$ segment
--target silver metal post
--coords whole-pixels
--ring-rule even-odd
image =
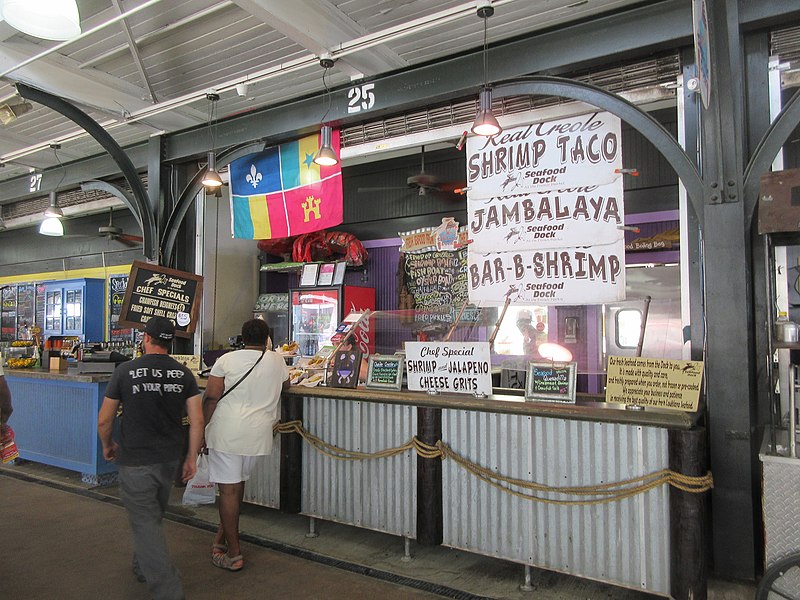
[[[533,591],[533,587],[531,583],[531,571],[530,566],[526,564],[524,567],[524,583],[519,586],[520,591]]]
[[[400,560],[403,562],[409,562],[413,559],[410,550],[410,540],[407,536],[403,536],[404,546],[404,556]]]
[[[796,388],[797,384],[796,380],[797,372],[797,365],[791,365],[789,375],[790,373],[789,404],[789,429],[788,433],[789,439],[789,454],[791,458],[797,458],[796,445],[796,427],[797,423],[796,412]]]
[[[319,536],[319,535],[315,530],[315,518],[313,517],[309,517],[309,530],[305,535],[306,538],[315,538]]]

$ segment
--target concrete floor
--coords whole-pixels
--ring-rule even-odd
[[[230,573],[214,568],[209,561],[211,534],[218,522],[216,506],[186,507],[180,505],[181,490],[176,488],[165,526],[173,559],[182,574],[188,599],[201,600],[229,596],[242,600],[251,598],[322,599],[379,597],[383,600],[437,598],[524,600],[608,599],[633,600],[658,598],[646,593],[532,568],[532,592],[519,589],[525,573],[521,565],[442,547],[421,547],[411,541],[411,561],[404,561],[404,542],[397,537],[325,521],[314,522],[318,537],[307,537],[309,518],[246,504],[241,520],[246,566],[242,572]],[[117,486],[93,487],[82,483],[77,473],[27,462],[0,468],[0,498],[4,499],[0,519],[0,539],[13,560],[0,559],[0,596],[4,599],[148,598],[147,589],[130,574],[131,541],[125,512],[118,500]],[[709,581],[709,600],[752,600],[756,589],[752,583]]]

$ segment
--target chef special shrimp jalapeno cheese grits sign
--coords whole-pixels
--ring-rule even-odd
[[[490,352],[488,342],[405,342],[408,389],[412,391],[435,391],[445,393],[482,394],[491,395],[492,389]]]
[[[194,331],[199,315],[200,302],[202,298],[203,276],[141,262],[134,261],[131,269],[118,323],[142,329],[149,319],[156,316],[166,317],[174,322],[176,336],[189,338]]]

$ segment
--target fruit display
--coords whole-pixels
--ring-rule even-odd
[[[31,340],[15,340],[10,343],[11,348],[12,347],[29,347],[33,346],[33,341]]]
[[[28,358],[9,358],[7,361],[7,367],[12,369],[29,368],[35,366],[37,359],[32,357]]]

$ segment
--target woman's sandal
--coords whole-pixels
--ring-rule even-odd
[[[244,565],[243,556],[241,555],[230,557],[226,554],[212,554],[212,563],[217,567],[231,571],[238,571],[242,569]]]
[[[223,555],[227,553],[227,546],[224,544],[217,544],[212,544],[211,555],[213,560],[214,556],[219,555]]]

